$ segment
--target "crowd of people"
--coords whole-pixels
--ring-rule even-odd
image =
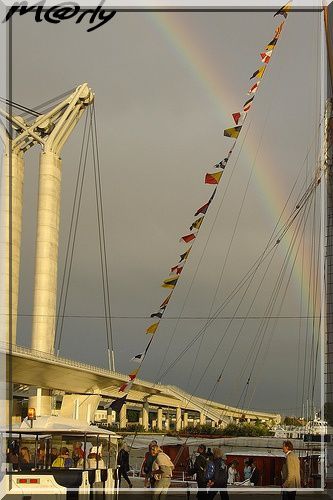
[[[240,471],[238,462],[234,460],[228,466],[225,462],[221,448],[207,449],[204,444],[200,444],[189,468],[189,474],[196,479],[198,487],[197,499],[211,499],[215,497],[216,493],[220,493],[221,500],[229,500],[227,487],[236,483],[250,483],[255,486],[260,485],[260,473],[253,458],[249,458],[244,461],[244,468]],[[83,468],[84,462],[84,452],[80,442],[75,443],[71,454],[67,447],[53,448],[46,458],[45,447],[40,446],[33,461],[28,446],[19,446],[17,441],[13,441],[7,451],[7,461],[12,464],[14,470],[28,471],[32,469],[36,463],[42,465],[47,461],[49,466],[56,468],[69,468],[74,467]],[[158,445],[157,441],[153,440],[150,444],[141,466],[141,476],[144,476],[144,488],[152,488],[154,499],[166,495],[169,487],[175,466],[170,458]],[[293,450],[293,444],[289,441],[283,441],[283,449],[286,458],[281,473],[284,500],[294,500],[296,494],[295,490],[301,486],[300,473],[300,462]],[[123,477],[129,488],[134,487],[128,475],[130,469],[128,445],[124,442],[117,456],[117,479],[119,488]],[[86,467],[93,469],[97,468],[104,469],[105,464],[98,448],[92,445],[86,458]]]
[[[53,447],[46,455],[45,443],[42,443],[37,449],[35,458],[35,452],[31,453],[30,449],[26,446],[20,446],[15,439],[9,446],[7,452],[7,462],[12,464],[13,470],[29,471],[35,468],[84,468],[84,452],[81,441],[74,443],[71,454],[68,447],[64,446],[59,448]],[[101,455],[96,446],[92,446],[86,456],[86,467],[95,469],[97,466],[101,469],[105,468],[105,464]]]

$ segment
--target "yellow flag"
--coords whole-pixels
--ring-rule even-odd
[[[147,334],[154,334],[156,331],[159,325],[159,322],[158,322],[156,323],[155,323],[148,327],[146,331]]]
[[[238,126],[234,127],[227,129],[224,130],[224,136],[233,138],[237,139],[238,136],[242,127],[243,126]]]
[[[161,286],[165,288],[174,288],[177,283],[177,281],[179,277],[179,275],[174,275],[169,278],[165,279],[162,285]]]

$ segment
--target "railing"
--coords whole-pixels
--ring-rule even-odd
[[[108,370],[103,368],[66,358],[56,356],[55,354],[49,353],[29,348],[8,343],[9,342],[0,341],[0,351],[11,354],[15,354],[22,355],[34,358],[38,358],[46,361],[77,368],[88,371],[91,371],[105,376],[117,378],[121,383],[129,379],[127,375],[117,372]],[[149,382],[136,379],[136,384],[141,384],[149,388],[153,388],[155,385]]]
[[[180,389],[179,389],[175,386],[168,385],[167,388],[174,394],[178,397],[180,397],[186,400],[194,406],[196,406],[203,413],[208,417],[218,421],[219,420],[223,420],[223,417],[221,417],[221,412],[218,411],[213,409],[201,402],[199,398],[190,395],[184,392]]]
[[[71,367],[80,368],[91,371],[97,372],[104,375],[110,376],[110,374],[118,378],[122,381],[126,379],[126,375],[116,372],[110,371],[106,369],[92,365],[68,359],[68,358],[59,357],[51,353],[46,353],[38,350],[16,345],[1,341],[0,344],[0,350],[7,353],[14,354],[22,354],[30,357],[42,359],[46,361],[53,362],[57,364],[64,364]]]
[[[66,358],[56,356],[55,354],[49,353],[26,347],[8,343],[0,340],[0,352],[25,356],[31,358],[36,358],[59,365],[64,365],[70,367],[79,369],[108,377],[112,377],[122,383],[128,379],[128,375],[113,371],[103,368]],[[162,392],[166,389],[177,398],[182,399],[196,406],[198,410],[203,412],[207,416],[216,420],[221,419],[221,412],[226,411],[234,412],[238,413],[236,408],[221,405],[221,410],[213,408],[210,406],[205,406],[205,401],[202,399],[189,394],[175,386],[171,385],[162,386],[161,384],[156,384],[138,379],[137,378],[135,384],[143,386],[143,393],[145,388],[153,389],[158,393]],[[261,415],[270,418],[274,418],[274,415],[264,413],[246,412],[247,415],[252,415],[256,416]]]
[[[212,418],[219,420],[227,418],[227,415],[221,413],[228,412],[233,413],[241,415],[245,411],[226,405],[220,405],[220,408],[215,408],[208,405],[206,407],[206,401],[199,397],[195,396],[191,396],[175,386],[169,385],[168,384],[167,388],[177,396],[181,397],[201,409],[202,411],[207,417]],[[266,418],[273,419],[277,417],[277,414],[273,414],[262,412],[246,411],[246,417],[262,418]]]

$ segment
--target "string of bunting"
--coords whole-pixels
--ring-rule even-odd
[[[214,165],[215,171],[206,173],[204,180],[205,184],[216,185],[208,201],[195,211],[194,217],[197,217],[192,223],[189,228],[190,232],[180,238],[180,242],[190,245],[186,251],[180,255],[178,263],[171,267],[170,273],[160,286],[171,290],[156,312],[153,312],[150,316],[156,320],[146,330],[146,334],[151,336],[144,351],[132,357],[131,361],[139,363],[139,366],[128,374],[129,380],[119,388],[119,392],[124,393],[124,396],[120,397],[108,406],[112,408],[117,408],[126,401],[127,394],[131,388],[151,345],[154,336],[158,328],[172,296],[191,251],[195,240],[204,221],[204,219],[217,191],[217,187],[222,177],[233,151],[245,120],[252,106],[262,79],[266,70],[267,66],[271,59],[284,26],[285,20],[277,26],[273,39],[267,45],[262,53],[260,53],[260,60],[264,64],[251,75],[250,80],[256,78],[257,80],[250,88],[247,93],[247,98],[244,104],[241,112],[237,112],[232,114],[235,126],[224,130],[224,136],[229,137],[235,140],[226,157],[222,160]],[[292,3],[290,1],[274,14],[274,17],[281,15],[286,19]]]

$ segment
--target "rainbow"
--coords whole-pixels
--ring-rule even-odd
[[[239,106],[242,96],[236,96],[233,90],[225,80],[221,83],[221,77],[216,68],[216,64],[210,57],[196,42],[193,34],[185,23],[180,19],[182,17],[171,12],[155,12],[148,13],[155,27],[166,39],[168,43],[173,49],[176,55],[191,72],[194,78],[201,83],[213,105],[219,118],[224,121],[222,127],[227,127],[232,119],[229,112],[224,107],[223,102],[239,102],[235,107],[235,112]],[[261,153],[261,160],[256,162],[254,168],[254,178],[260,191],[264,195],[273,220],[278,220],[284,206],[286,194],[275,184],[271,180],[279,168],[266,156]],[[302,274],[302,262],[296,261],[294,272],[294,278],[297,286],[302,286],[304,297],[308,297],[311,280],[309,273],[305,271],[305,266]],[[244,148],[245,153],[250,157],[254,158],[256,154],[257,143],[246,141]],[[288,233],[283,240],[284,247],[289,248],[291,237]],[[320,314],[320,306],[318,302],[316,314]],[[305,261],[310,262],[310,256],[305,256]],[[221,157],[215,160],[219,161],[223,157],[223,151]],[[272,32],[274,30],[275,26],[272,26]],[[243,79],[246,81],[246,74]],[[259,46],[258,55],[260,50]]]

